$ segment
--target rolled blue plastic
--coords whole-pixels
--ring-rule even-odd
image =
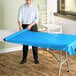
[[[76,54],[76,50],[75,52],[76,46],[76,35],[62,34],[47,33],[41,32],[37,32],[29,31],[26,29],[22,30],[24,31],[20,31],[13,34],[3,39],[6,40],[4,41],[15,43],[24,45],[28,45],[38,47],[47,48],[54,49],[62,51],[68,52],[71,57],[72,55]]]

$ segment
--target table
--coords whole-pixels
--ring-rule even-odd
[[[76,47],[76,35],[64,34],[57,34],[51,33],[37,32],[28,31],[27,29],[22,30],[24,31],[19,31],[5,38],[4,37],[4,41],[11,42],[24,45],[36,46],[37,47],[47,48],[59,50],[60,54],[59,60],[53,53],[51,53],[49,50],[48,52],[50,53],[56,58],[59,63],[59,75],[57,76],[60,76],[61,71],[61,67],[64,62],[67,62],[67,70],[69,73],[69,67],[67,55],[68,52],[71,57],[72,55],[76,54],[76,49],[75,51]],[[65,53],[65,58],[66,59],[62,60],[62,51],[66,52]]]

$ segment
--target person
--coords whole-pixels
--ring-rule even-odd
[[[25,4],[24,4],[19,8],[18,17],[18,23],[20,31],[21,31],[26,28],[31,31],[38,32],[37,24],[39,19],[39,16],[38,9],[33,3],[32,5],[32,0],[25,0]],[[23,64],[27,62],[28,46],[29,45],[23,45],[23,57],[20,63],[21,64]],[[39,63],[38,56],[38,48],[33,46],[32,45],[33,55],[35,64],[38,64]]]

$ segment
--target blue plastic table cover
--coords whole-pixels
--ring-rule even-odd
[[[38,47],[47,48],[54,49],[62,51],[68,52],[70,56],[74,55],[76,52],[76,35],[62,34],[49,33],[39,32],[28,31],[27,29],[22,30],[24,31],[19,31],[5,38],[4,37],[4,41],[15,43],[25,45],[35,46]]]

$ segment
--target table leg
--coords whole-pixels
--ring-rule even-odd
[[[67,52],[65,53],[65,57],[67,60],[66,59],[67,66],[67,72],[69,72],[69,65],[67,56]]]
[[[59,75],[57,76],[60,76],[61,71],[62,61],[62,51],[60,51],[60,57],[59,68]]]

